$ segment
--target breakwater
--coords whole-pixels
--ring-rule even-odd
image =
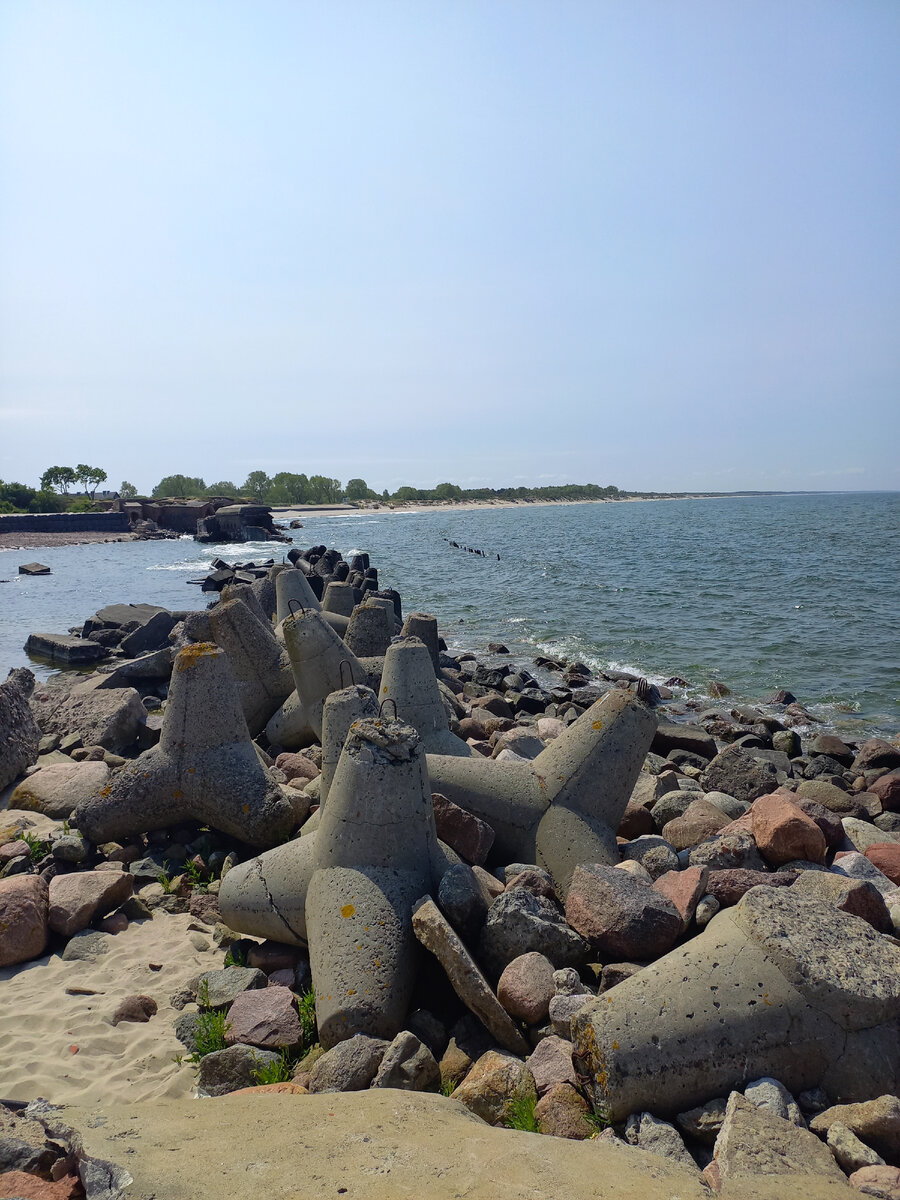
[[[0,514],[0,533],[126,533],[131,530],[126,514],[119,512],[87,513],[67,512],[65,513],[31,514],[27,513]]]

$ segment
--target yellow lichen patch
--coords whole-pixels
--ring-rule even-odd
[[[603,721],[598,719],[592,723],[592,729],[599,732],[603,727]]]
[[[180,790],[177,789],[172,792],[173,799],[178,800],[182,800],[182,794]]]
[[[104,798],[110,795],[112,791],[112,784],[106,786],[99,791],[99,796]]]
[[[346,904],[340,909],[342,917],[349,918],[355,914],[355,906],[352,904]]]
[[[247,815],[250,811],[250,804],[246,804],[242,806],[242,814]]]
[[[177,669],[181,672],[188,670],[198,661],[202,658],[217,654],[220,649],[213,643],[196,643],[185,647],[179,653],[176,660]]]

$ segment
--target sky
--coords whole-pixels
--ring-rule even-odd
[[[0,7],[0,478],[35,485],[47,465],[91,463],[145,491],[170,472],[240,483],[252,469],[363,478],[375,488],[598,482],[631,490],[900,489],[900,5],[894,0],[258,0],[6,0]]]

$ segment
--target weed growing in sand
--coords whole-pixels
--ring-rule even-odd
[[[440,1088],[440,1094],[445,1097],[450,1097],[456,1089],[459,1082],[451,1077],[448,1077],[442,1080]]]
[[[253,1069],[252,1076],[256,1084],[261,1085],[273,1084],[291,1081],[295,1063],[293,1057],[283,1049],[278,1060],[263,1063]]]
[[[227,952],[224,961],[224,967],[227,968],[231,966],[242,967],[247,967],[247,952],[239,947],[231,947]]]
[[[174,890],[174,886],[173,877],[169,875],[166,871],[161,871],[157,878],[157,879],[165,894],[172,894]]]
[[[51,848],[50,842],[39,838],[33,834],[26,831],[21,831],[17,836],[17,840],[23,840],[29,848],[29,857],[33,863],[37,863],[49,853]]]
[[[298,1010],[303,1033],[303,1052],[305,1053],[317,1043],[317,1027],[315,1007],[315,995],[313,989],[309,989],[298,999]]]
[[[226,1048],[226,1034],[231,1025],[226,1020],[226,1015],[224,1011],[211,1010],[199,1014],[194,1032],[194,1039],[197,1049],[195,1053],[191,1055],[187,1061],[194,1063],[198,1062],[208,1054]]]
[[[200,867],[193,859],[189,859],[184,862],[183,870],[187,878],[192,889],[201,892],[207,892],[209,887],[209,880],[205,877],[206,873],[205,869]]]
[[[198,984],[197,993],[197,1000],[198,1006],[202,1009],[207,1009],[210,1007],[209,1000],[209,982],[207,978],[203,977]]]
[[[536,1133],[540,1132],[535,1115],[535,1108],[537,1101],[535,1096],[514,1099],[510,1102],[504,1122],[506,1128],[520,1131]]]

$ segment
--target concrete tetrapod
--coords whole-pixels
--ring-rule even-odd
[[[351,584],[340,581],[331,581],[326,587],[321,606],[323,611],[343,615],[348,620],[357,602],[355,590]]]
[[[396,706],[396,717],[417,729],[427,754],[470,757],[472,752],[469,746],[449,730],[447,715],[442,702],[428,647],[417,637],[402,637],[393,641],[386,652],[379,696],[380,701],[392,700]]]
[[[748,891],[737,905],[718,914],[701,934],[589,1003],[573,1020],[574,1040],[583,1073],[592,1079],[595,1107],[607,1106],[612,1121],[648,1109],[663,1117],[682,1112],[766,1075],[780,1080],[793,1094],[821,1085],[833,1101],[868,1099],[886,1093],[896,1094],[900,1082],[900,948],[865,922],[826,903],[794,895],[792,890],[759,886]]]
[[[211,643],[195,643],[183,649],[176,656],[159,744],[122,768],[110,784],[76,807],[74,820],[83,834],[94,843],[128,837],[192,818],[255,846],[270,846],[287,836],[294,822],[293,809],[261,764],[249,735],[236,685],[224,651]]]
[[[259,621],[271,628],[271,622],[260,603],[257,595],[251,584],[231,584],[225,586],[219,595],[220,604],[233,600],[239,600],[245,604]]]
[[[306,576],[302,570],[287,567],[278,574],[275,580],[277,606],[276,610],[277,632],[281,634],[283,621],[291,614],[292,601],[303,608],[321,611],[321,605],[312,589]],[[344,636],[348,626],[349,618],[339,613],[327,613],[326,619],[339,635]]]
[[[290,664],[284,649],[275,637],[270,624],[261,622],[242,599],[236,598],[215,606],[210,612],[210,625],[214,640],[226,652],[237,684],[243,710],[251,736],[258,735],[294,690],[294,680]]]
[[[432,869],[437,843],[425,758],[416,730],[398,721],[362,720],[351,726],[329,793],[316,836],[317,869],[310,882],[305,909],[320,1042],[327,1047],[359,1032],[390,1039],[403,1028],[416,974],[416,943],[411,924],[413,904],[435,886]]]
[[[488,823],[496,832],[494,851],[500,861],[537,862],[551,873],[559,897],[565,898],[574,868],[583,862],[618,863],[616,832],[656,729],[656,718],[651,709],[625,689],[613,688],[528,764],[500,762],[479,757],[463,758],[428,754],[428,769],[433,789]]]
[[[368,679],[365,668],[318,611],[306,610],[290,616],[283,623],[284,638],[293,671],[298,697],[317,737],[321,738],[322,707],[329,693],[354,683],[363,683]]]
[[[440,670],[439,655],[439,636],[437,620],[434,615],[420,612],[415,612],[407,615],[402,627],[402,636],[407,637],[416,637],[424,643],[428,650],[435,674]]]
[[[394,620],[392,608],[390,612],[382,604],[370,603],[362,603],[353,609],[344,638],[346,646],[357,655],[362,656],[385,655],[394,634]]]
[[[320,809],[326,802],[333,777],[350,729],[353,723],[364,718],[374,719],[378,717],[378,704],[374,692],[369,688],[359,685],[354,685],[332,693],[326,700],[323,709],[321,746],[322,754],[319,794]]]

